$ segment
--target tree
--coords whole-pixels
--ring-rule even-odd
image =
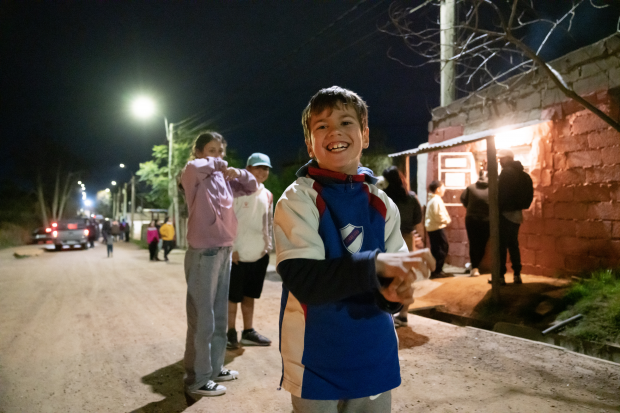
[[[441,49],[447,47],[439,41],[442,29],[437,19],[437,10],[445,0],[427,0],[419,6],[404,6],[399,2],[392,3],[389,11],[390,23],[382,29],[386,32],[402,38],[407,48],[424,58],[423,64],[407,65],[417,67],[430,63],[439,63],[443,66],[453,63],[456,67],[456,86],[459,91],[474,94],[484,88],[496,84],[509,89],[522,77],[538,69],[550,78],[557,88],[568,97],[575,100],[620,132],[620,123],[576,93],[568,82],[564,80],[561,74],[545,61],[545,52],[550,40],[560,32],[570,33],[576,15],[588,6],[597,9],[605,8],[607,13],[612,13],[618,21],[618,32],[620,32],[620,6],[604,0],[570,0],[551,2],[544,0],[453,0],[458,10],[454,24],[444,30],[454,30],[453,56],[447,60],[441,56]],[[420,27],[420,13],[431,18],[427,27]],[[405,64],[402,60],[389,53],[390,57]]]
[[[31,143],[30,150],[26,151],[17,151],[14,155],[19,174],[31,184],[37,200],[38,208],[42,225],[47,226],[50,222],[62,219],[70,208],[78,209],[79,196],[76,182],[79,178],[84,167],[83,160],[71,152],[70,149],[55,139],[52,132],[54,127],[48,124],[44,128],[32,130],[28,139]]]

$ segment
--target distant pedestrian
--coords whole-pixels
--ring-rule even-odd
[[[172,221],[171,217],[168,217],[163,225],[159,229],[160,234],[163,241],[164,260],[169,262],[168,255],[174,247],[175,229],[173,225],[172,226]]]
[[[505,284],[507,253],[509,251],[514,277],[514,284],[522,284],[521,271],[522,267],[518,239],[519,226],[523,221],[522,209],[528,209],[533,199],[533,184],[531,178],[525,171],[521,162],[514,160],[514,153],[508,149],[501,149],[496,153],[502,169],[498,179],[498,198],[500,217],[499,227],[500,231],[500,284]]]
[[[462,193],[460,199],[463,205],[466,209],[465,225],[469,242],[469,253],[471,265],[470,277],[475,277],[480,275],[479,266],[484,256],[490,233],[489,217],[488,181],[482,172],[477,182],[467,187]]]
[[[269,253],[273,248],[272,236],[273,230],[273,195],[263,184],[268,178],[271,166],[269,157],[261,153],[254,153],[247,159],[246,170],[254,176],[259,186],[257,191],[249,195],[236,197],[233,203],[234,210],[238,223],[238,232],[233,247],[229,294],[228,315],[227,347],[233,349],[238,348],[239,344],[236,326],[236,320],[237,310],[240,304],[243,319],[244,329],[241,334],[241,344],[245,346],[267,346],[271,344],[271,340],[256,331],[253,326],[254,300],[260,298],[269,261]]]
[[[104,233],[104,237],[107,247],[107,254],[108,258],[113,257],[113,249],[114,237],[111,233],[107,232],[109,233]]]
[[[246,170],[241,170],[231,167],[224,161],[226,142],[218,132],[203,132],[195,140],[192,152],[192,157],[183,170],[181,180],[189,213],[187,228],[187,239],[189,246],[185,256],[185,270],[187,285],[186,307],[188,327],[184,360],[185,374],[184,379],[186,392],[202,396],[217,396],[225,393],[227,388],[215,382],[237,379],[238,373],[224,368],[227,336],[228,296],[232,247],[237,231],[237,222],[233,208],[233,197],[251,194],[259,188],[256,179]]]
[[[157,246],[160,238],[159,233],[155,225],[155,221],[151,221],[147,230],[147,242],[149,250],[150,256],[150,261],[160,261],[157,255]]]
[[[116,239],[114,240],[117,240],[121,233],[120,227],[120,223],[116,220],[113,220],[111,224],[111,233]]]
[[[128,222],[125,222],[124,229],[124,236],[125,242],[129,242],[130,240],[130,234],[131,228]]]
[[[445,193],[445,186],[443,182],[436,180],[431,182],[428,188],[429,194],[425,218],[425,226],[429,236],[431,252],[436,261],[436,267],[430,278],[442,278],[450,276],[443,271],[443,266],[449,251],[449,244],[444,229],[452,222],[442,198]]]
[[[404,175],[400,172],[396,166],[391,166],[382,172],[385,187],[384,191],[395,203],[399,211],[401,221],[400,226],[401,233],[410,252],[423,248],[420,235],[424,235],[424,229],[422,225],[422,209],[417,196],[414,191],[409,191],[406,187]],[[394,322],[396,327],[405,326],[408,324],[408,311],[409,305],[403,307],[398,315],[394,317]]]
[[[88,220],[87,228],[89,232],[88,233],[87,239],[91,248],[95,247],[94,246],[94,243],[97,238],[98,228],[98,226],[94,218],[92,218]]]

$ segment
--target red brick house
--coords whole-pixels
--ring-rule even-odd
[[[444,181],[448,189],[444,198],[453,221],[447,230],[450,246],[449,264],[462,266],[469,261],[468,244],[464,223],[465,209],[459,204],[459,196],[464,187],[477,180],[477,170],[486,166],[486,137],[494,135],[497,148],[511,147],[534,181],[535,198],[529,210],[524,213],[525,220],[520,229],[520,244],[524,274],[559,276],[590,269],[620,265],[620,134],[593,114],[561,93],[545,75],[537,72],[513,82],[509,89],[495,85],[478,93],[433,110],[428,143],[418,148],[390,156],[418,156],[418,191],[422,202],[426,197],[425,189],[434,178]],[[620,35],[616,34],[587,47],[580,49],[550,63],[578,93],[616,120],[620,119]],[[423,146],[430,146],[434,151],[421,155]]]

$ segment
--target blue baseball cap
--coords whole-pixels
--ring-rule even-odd
[[[247,166],[267,166],[272,169],[272,165],[271,165],[269,156],[266,155],[262,153],[253,153],[248,159],[246,165]]]

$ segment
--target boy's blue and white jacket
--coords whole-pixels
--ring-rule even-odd
[[[400,232],[400,220],[398,209],[388,196],[374,186],[376,180],[368,168],[358,168],[358,175],[347,175],[321,169],[313,160],[298,171],[298,179],[288,187],[276,206],[274,225],[278,272],[283,279],[280,320],[280,347],[283,363],[282,387],[297,397],[319,400],[336,400],[366,397],[379,394],[399,386],[401,382],[397,338],[390,313],[398,312],[400,304],[386,301],[379,292],[380,284],[390,283],[376,276],[375,257],[380,252],[405,252],[407,248]]]

